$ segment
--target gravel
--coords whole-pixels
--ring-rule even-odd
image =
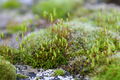
[[[15,65],[17,70],[17,74],[21,74],[29,77],[25,79],[16,78],[18,79],[16,80],[76,80],[74,78],[69,72],[65,71],[65,75],[61,76],[53,76],[54,72],[56,69],[50,69],[46,70],[42,69],[33,69],[32,67],[25,65]],[[82,76],[78,75],[76,75],[76,79],[79,80],[83,80],[83,79]],[[89,80],[89,79],[87,76],[84,80]]]

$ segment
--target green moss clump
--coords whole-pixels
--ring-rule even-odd
[[[98,68],[100,66],[109,65],[112,61],[109,57],[115,54],[115,51],[118,51],[120,47],[120,45],[118,44],[120,44],[119,40],[116,39],[113,34],[109,33],[110,32],[106,30],[108,29],[101,29],[87,26],[89,25],[88,23],[86,28],[86,26],[81,24],[78,26],[77,27],[74,23],[74,27],[71,27],[74,29],[71,37],[72,42],[72,46],[70,46],[70,48],[68,52],[71,52],[71,58],[68,66],[63,66],[64,69],[69,71],[70,72],[74,74],[88,75],[89,74],[96,73],[96,68]]]
[[[22,58],[22,55],[21,55],[19,50],[13,48],[3,45],[1,45],[0,48],[0,56],[2,56],[7,60],[14,64],[17,63],[21,62]]]
[[[4,57],[0,57],[0,80],[16,80],[16,70],[14,66],[7,61],[2,58]]]
[[[24,54],[26,55],[25,59],[25,63],[26,63],[33,66],[34,67],[41,67],[47,69],[51,68],[55,68],[59,66],[67,63],[67,56],[69,56],[65,53],[67,53],[68,43],[68,37],[70,34],[70,30],[66,27],[60,27],[63,25],[59,24],[58,25],[54,25],[54,27],[46,29],[43,29],[38,32],[34,32],[30,34],[26,37],[23,40],[21,46],[21,51],[23,51],[23,55]]]
[[[73,12],[73,16],[75,16],[72,18],[84,17],[82,16],[87,16],[95,12],[95,10],[85,8],[80,6],[81,7],[79,7]]]
[[[22,7],[21,6],[20,2],[19,2],[16,0],[9,0],[5,2],[2,4],[2,6],[3,8],[8,9],[14,9]]]
[[[74,74],[79,74],[84,75],[97,72],[96,71],[96,68],[100,66],[108,65],[110,64],[112,60],[109,57],[115,54],[115,51],[118,51],[120,47],[120,43],[118,39],[111,33],[105,28],[101,29],[102,28],[95,28],[87,25],[87,28],[85,25],[79,24],[77,23],[78,26],[74,25],[74,26],[59,23],[53,27],[46,29],[42,29],[38,32],[35,32],[30,34],[26,37],[24,38],[20,47],[21,47],[21,50],[25,56],[24,58],[25,63],[33,66],[34,67],[41,67],[47,69],[51,68],[55,68],[62,65],[65,65],[66,70],[67,70]],[[69,59],[69,63],[66,67],[65,63],[66,65],[68,62]]]
[[[94,25],[98,27],[105,28],[109,29],[107,30],[111,30],[111,31],[120,33],[120,24],[119,26],[120,16],[119,18],[120,14],[120,11],[113,9],[107,9],[103,10],[99,10],[95,11],[87,16],[83,17],[82,17],[79,19],[83,22],[86,22]]]
[[[15,22],[10,22],[7,26],[7,31],[10,33],[23,33],[27,31],[27,24],[25,23],[20,23],[22,24]]]
[[[77,0],[45,0],[47,1],[43,1],[37,4],[33,7],[33,11],[34,13],[39,15],[42,16],[42,17],[47,19],[50,20],[52,19],[55,20],[59,18],[64,18],[68,16],[68,12],[69,13],[75,8],[76,4],[77,3],[79,3],[75,1]],[[78,1],[81,3],[82,0]]]
[[[57,69],[56,71],[55,69],[53,76],[64,76],[65,75],[65,71],[61,69]]]
[[[97,76],[92,79],[95,80],[116,80],[120,79],[120,65],[111,64],[113,65],[109,65],[106,69],[107,70],[105,70],[97,75]]]

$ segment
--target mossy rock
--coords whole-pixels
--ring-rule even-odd
[[[0,57],[0,80],[16,80],[16,70],[14,66],[7,61],[2,58],[4,57]]]

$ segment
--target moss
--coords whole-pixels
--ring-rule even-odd
[[[21,59],[22,57],[19,50],[13,48],[3,45],[1,45],[0,48],[0,55],[2,56],[7,60],[14,64],[17,63],[21,62]]]
[[[97,72],[96,71],[96,68],[100,66],[108,65],[111,63],[111,59],[108,57],[115,54],[115,51],[119,50],[120,42],[106,29],[108,28],[95,28],[91,25],[87,26],[87,28],[85,24],[79,24],[72,26],[69,22],[69,26],[68,24],[65,24],[59,23],[50,28],[46,29],[42,29],[38,32],[35,32],[30,34],[26,37],[23,40],[21,46],[21,50],[25,56],[25,63],[33,66],[34,67],[41,67],[46,69],[51,68],[55,68],[62,65],[65,65],[66,70],[67,70],[74,74],[79,74],[84,75]],[[80,68],[81,66],[82,68],[82,69]],[[69,64],[67,65],[68,62]]]
[[[80,6],[81,7],[79,7],[73,12],[73,16],[75,16],[72,18],[84,17],[82,16],[87,16],[95,12],[95,10],[85,8]]]
[[[64,76],[65,75],[65,71],[61,69],[57,69],[56,71],[55,69],[53,76]]]
[[[114,37],[112,36],[115,36],[108,32],[107,29],[101,29],[92,27],[94,26],[89,27],[87,23],[87,28],[86,25],[81,24],[76,26],[74,22],[74,26],[70,28],[72,28],[73,29],[73,33],[71,33],[72,36],[71,37],[72,45],[68,47],[70,47],[70,48],[68,52],[70,52],[71,56],[71,58],[69,62],[69,65],[67,66],[63,66],[64,69],[67,70],[73,74],[75,74],[88,75],[96,72],[96,68],[98,68],[100,66],[109,65],[111,63],[111,59],[108,57],[113,55],[116,53],[114,52],[119,50],[119,45],[117,44],[120,44],[119,40],[118,40]]]
[[[70,34],[70,32],[68,28],[66,27],[61,27],[62,25],[60,24],[56,24],[58,25],[54,25],[54,27],[46,29],[43,29],[38,32],[34,32],[30,34],[26,37],[23,40],[21,46],[21,50],[23,50],[23,54],[25,54],[26,55],[25,60],[26,63],[33,66],[34,67],[41,67],[47,69],[51,68],[55,68],[59,66],[67,63],[67,57],[68,55],[66,54],[68,45],[68,37]]]
[[[22,24],[15,22],[10,22],[7,26],[7,31],[10,33],[23,33],[27,31],[27,24],[25,23],[20,23]]]
[[[91,70],[90,63],[90,61],[87,61],[87,57],[83,56],[79,56],[77,57],[76,57],[72,60],[70,61],[68,66],[63,66],[63,68],[69,72],[74,75],[76,75],[81,74],[79,75],[84,76],[91,72],[92,68]]]
[[[107,79],[112,80],[118,80],[120,77],[120,71],[119,73],[120,69],[120,65],[119,65],[111,64],[113,65],[109,65],[106,69],[106,70],[100,73],[95,77],[94,76],[93,80],[109,80]]]
[[[21,4],[16,0],[9,0],[5,2],[2,4],[2,6],[3,8],[8,9],[13,9],[20,8]]]
[[[82,22],[86,22],[94,25],[95,26],[103,28],[107,28],[108,30],[112,30],[111,31],[120,33],[119,29],[120,30],[119,24],[120,18],[120,16],[119,18],[120,12],[118,10],[114,9],[104,9],[106,10],[102,9],[104,10],[99,10],[95,11],[91,14],[87,16],[83,17],[80,18]]]
[[[7,61],[2,58],[1,56],[0,58],[0,80],[16,80],[16,70],[14,66]]]
[[[21,74],[17,74],[17,78],[20,79],[24,79],[29,78],[29,77]]]
[[[33,7],[33,11],[34,13],[39,15],[42,16],[42,17],[47,19],[50,20],[52,19],[55,20],[59,18],[65,18],[69,15],[67,14],[70,13],[75,7],[80,1],[81,4],[81,1],[84,1],[82,0],[79,0],[79,2],[76,2],[78,0],[45,0],[47,1],[43,1],[37,4]]]

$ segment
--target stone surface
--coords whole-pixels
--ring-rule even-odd
[[[17,69],[17,74],[20,74],[28,76],[30,78],[24,79],[17,79],[20,80],[75,80],[71,74],[70,76],[70,73],[66,71],[65,70],[66,74],[63,76],[53,76],[54,72],[56,69],[50,69],[46,70],[40,69],[33,69],[32,67],[25,65],[15,65]],[[89,78],[87,77],[84,79],[83,78],[83,77],[79,75],[75,77],[78,77],[75,79],[82,80],[83,79],[84,80],[89,80]]]

